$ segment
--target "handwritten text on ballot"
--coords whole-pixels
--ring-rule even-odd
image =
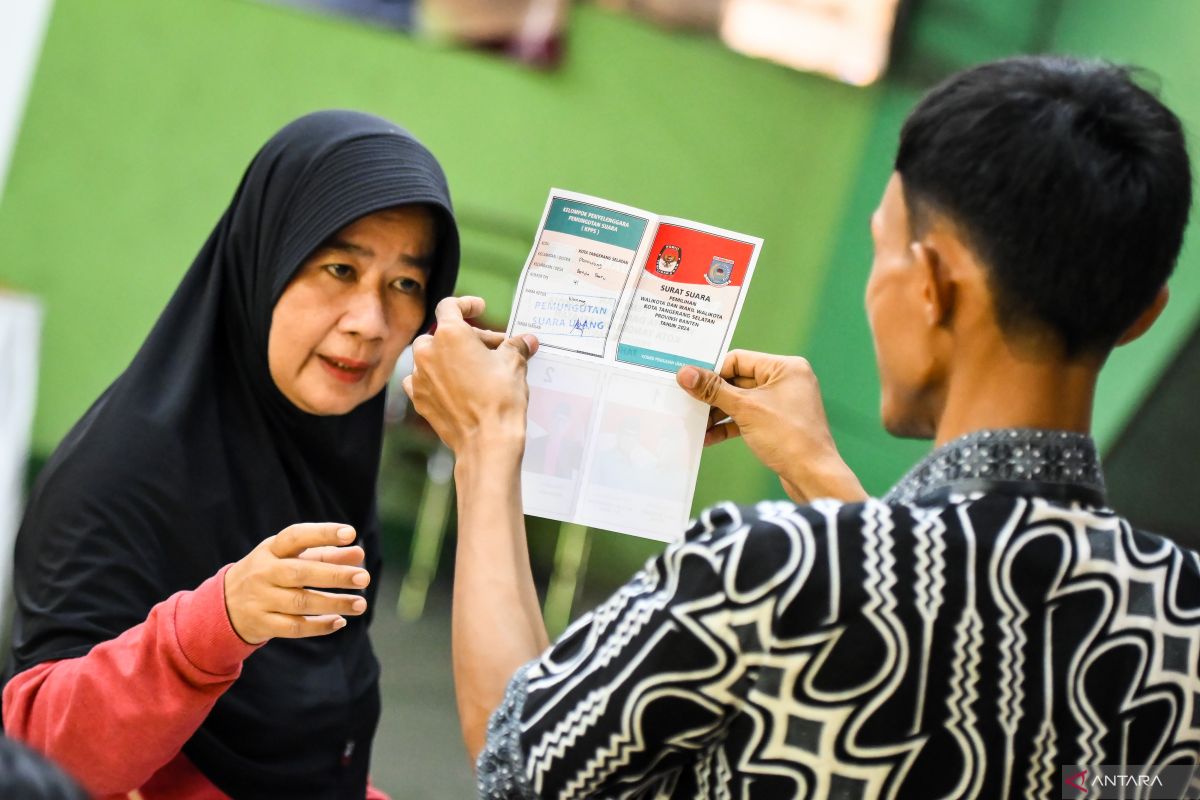
[[[513,313],[517,329],[534,333],[548,346],[595,356],[602,355],[614,325],[619,300],[631,278],[632,265],[649,220],[637,216],[566,198],[553,198],[550,203],[537,245],[519,286]]]

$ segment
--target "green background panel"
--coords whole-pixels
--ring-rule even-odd
[[[1200,71],[1194,41],[1200,29],[1200,3],[1160,0],[1144,3],[1125,3],[1120,0],[1073,0],[1064,5],[1054,45],[1062,51],[1144,66],[1148,70],[1147,83],[1160,89],[1160,96],[1181,117],[1188,137],[1194,180],[1200,164]],[[1193,205],[1191,223],[1175,273],[1170,282],[1171,300],[1161,319],[1143,338],[1114,352],[1100,380],[1093,428],[1104,451],[1108,449],[1200,317],[1200,218]]]
[[[1177,3],[1165,0],[1137,3],[1109,0],[1030,3],[1026,0],[1008,6],[977,0],[930,0],[913,22],[912,41],[892,75],[881,87],[876,112],[858,159],[860,166],[826,270],[826,280],[809,337],[800,346],[820,378],[828,414],[843,455],[873,494],[885,491],[907,467],[929,449],[927,443],[895,440],[883,431],[878,420],[879,390],[871,341],[863,308],[863,294],[872,256],[868,223],[890,174],[898,135],[904,118],[929,83],[940,72],[961,68],[986,58],[1040,49],[1143,65],[1151,74],[1149,82],[1182,119],[1187,132],[1200,131],[1200,73],[1193,65],[1192,32],[1200,30],[1200,3]],[[1193,327],[1200,312],[1200,250],[1197,246],[1197,217],[1194,213],[1183,252],[1171,283],[1172,300],[1160,321],[1143,339],[1115,351],[1102,375],[1095,404],[1094,432],[1102,451],[1106,451]],[[1188,141],[1193,163],[1200,163],[1200,148],[1194,135]],[[1001,26],[986,24],[1004,7],[1009,22]]]
[[[239,0],[109,2],[57,1],[0,212],[0,280],[42,296],[47,308],[34,449],[45,454],[129,360],[223,208],[256,148],[288,119],[320,107],[352,107],[381,114],[409,126],[440,158],[448,175],[463,225],[464,263],[459,289],[487,297],[496,322],[503,323],[549,187],[560,186],[761,236],[768,240],[735,344],[745,347],[785,349],[800,339],[809,321],[830,243],[872,113],[874,94],[737,56],[705,37],[680,37],[586,6],[572,9],[568,57],[562,70],[544,74],[479,53],[449,49],[341,20]],[[742,449],[730,449],[716,475],[707,472],[697,499],[755,498],[769,481]]]
[[[818,370],[837,441],[870,490],[883,491],[928,445],[887,438],[877,419],[878,389],[861,296],[871,258],[868,219],[887,180],[899,125],[919,93],[941,74],[985,58],[1042,48],[1141,62],[1159,75],[1163,95],[1194,132],[1200,125],[1200,73],[1190,65],[1200,4],[1183,2],[930,0],[917,6],[892,76],[876,87],[859,89],[738,56],[707,36],[669,35],[643,23],[585,5],[572,6],[565,63],[556,72],[538,72],[479,53],[450,49],[347,21],[241,0],[57,0],[0,211],[0,281],[39,294],[47,306],[34,449],[43,457],[131,357],[216,220],[256,148],[287,120],[318,107],[351,107],[382,114],[410,128],[439,156],[448,174],[462,225],[464,261],[459,289],[485,296],[498,325],[507,318],[513,289],[551,185],[763,237],[766,242],[733,346],[806,354]],[[1142,341],[1114,355],[1097,400],[1096,423],[1101,446],[1110,443],[1195,321],[1200,303],[1200,263],[1192,231],[1163,322]],[[783,495],[776,482],[735,441],[705,456],[695,502]],[[653,547],[605,536],[594,554],[621,569]]]

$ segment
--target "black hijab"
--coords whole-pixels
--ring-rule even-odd
[[[299,265],[327,238],[364,214],[417,202],[434,210],[438,248],[427,291],[426,325],[437,301],[451,292],[458,268],[459,246],[446,181],[433,155],[406,132],[386,120],[355,112],[325,111],[303,117],[280,130],[255,157],[230,204],[135,358],[65,438],[44,468],[30,499],[17,541],[14,578],[17,606],[8,676],[42,662],[79,656],[144,620],[152,606],[180,590],[194,588],[226,564],[244,557],[259,541],[298,521],[335,521],[353,524],[367,553],[367,568],[378,578],[380,553],[375,494],[382,431],[383,393],[343,416],[317,417],[298,410],[276,388],[268,371],[267,346],[272,310]],[[248,659],[240,676],[183,750],[220,789],[234,797],[363,798],[371,743],[379,713],[378,666],[367,637],[368,614],[329,636],[299,640],[274,639]],[[365,594],[373,602],[377,580]]]

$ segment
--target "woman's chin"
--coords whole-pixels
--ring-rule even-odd
[[[296,397],[287,398],[300,410],[315,416],[338,416],[350,413],[369,398],[363,390],[349,391],[345,389],[331,391],[309,392]]]

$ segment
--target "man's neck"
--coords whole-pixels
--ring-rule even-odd
[[[939,446],[962,435],[984,429],[1031,428],[1089,433],[1091,424],[1093,398],[1099,370],[1095,365],[1016,353],[1006,346],[998,345],[957,365],[950,379],[936,431],[935,443]]]

